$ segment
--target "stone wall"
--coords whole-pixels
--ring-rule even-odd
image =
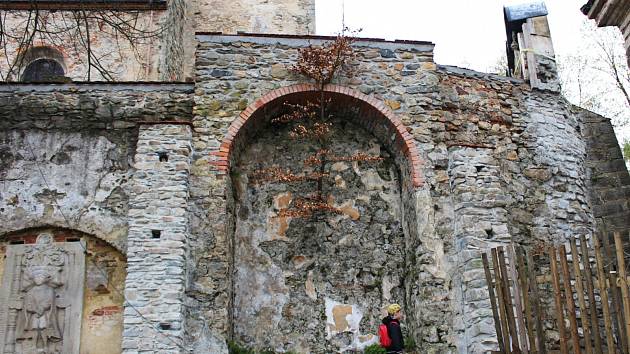
[[[259,347],[324,352],[371,340],[363,335],[375,333],[380,307],[390,300],[402,303],[407,314],[405,332],[414,338],[421,352],[478,352],[497,348],[479,252],[513,242],[529,247],[564,242],[567,238],[603,229],[627,230],[628,197],[615,188],[630,183],[607,120],[586,112],[573,110],[556,92],[534,90],[521,81],[434,64],[431,42],[357,41],[354,77],[343,77],[324,89],[340,117],[351,118],[336,134],[344,151],[360,148],[382,152],[387,168],[337,165],[340,206],[348,212],[314,226],[299,220],[267,219],[295,190],[277,185],[255,186],[243,181],[257,163],[284,158],[299,159],[304,150],[284,155],[289,145],[267,123],[287,99],[305,101],[316,91],[288,70],[297,57],[297,48],[322,42],[325,38],[199,35],[195,84],[134,84],[0,85],[0,235],[6,236],[25,229],[47,227],[71,229],[94,237],[93,246],[120,279],[122,260],[109,246],[128,256],[126,324],[123,345],[126,351],[224,352],[226,337]],[[100,302],[89,311],[120,316],[113,307],[120,299],[98,293],[98,285],[91,294]],[[377,269],[387,246],[403,252],[391,268]],[[265,313],[256,313],[249,303],[264,304]],[[276,323],[280,334],[271,341],[268,335]],[[267,323],[251,320],[268,317]],[[272,302],[269,293],[280,294]]]
[[[422,351],[476,351],[493,349],[494,333],[480,259],[480,251],[496,245],[517,242],[528,247],[547,242],[562,242],[571,235],[591,234],[594,224],[589,199],[585,165],[586,145],[582,139],[580,117],[572,113],[564,100],[555,92],[532,90],[521,81],[450,67],[437,67],[432,60],[430,43],[359,42],[353,77],[340,79],[338,83],[373,98],[400,118],[419,152],[422,183],[403,198],[405,215],[412,215],[414,220],[404,220],[406,247],[406,304],[409,308],[408,326]],[[229,153],[231,147],[250,144],[251,140],[235,141],[225,149],[220,144],[223,135],[238,136],[229,126],[246,107],[265,107],[265,92],[300,82],[288,69],[295,60],[298,48],[308,44],[306,40],[290,38],[206,35],[198,37],[195,126],[206,134],[193,137],[198,151],[194,164],[204,161],[212,166],[193,181],[193,189],[201,191],[201,186],[212,186],[211,192],[194,199],[198,209],[212,210],[212,214],[230,213],[228,183],[224,181],[221,155]],[[195,259],[212,257],[216,272],[194,279],[199,289],[210,287],[213,293],[230,292],[209,279],[227,279],[231,260],[215,250],[229,249],[230,224],[222,223],[208,240],[209,254],[192,254]],[[209,225],[218,221],[212,217],[201,230],[210,230]],[[222,197],[217,205],[216,194]],[[193,228],[193,239],[198,231]]]
[[[168,1],[166,9],[136,11],[121,17],[134,24],[135,30],[124,29],[116,31],[102,22],[90,22],[90,49],[111,78],[102,75],[97,68],[90,68],[90,81],[148,81],[153,80],[176,81],[191,81],[194,77],[195,32],[221,32],[234,34],[238,32],[294,34],[315,34],[315,0],[274,0],[270,1],[252,0],[227,1],[207,0],[183,1],[183,0]],[[53,57],[43,56],[61,62],[66,77],[74,81],[88,80],[88,59],[86,45],[78,40],[78,34],[65,23],[75,21],[72,11],[56,11],[52,12],[41,10],[38,14],[51,30],[57,30],[60,34],[33,40],[34,47],[47,47],[59,54]],[[10,81],[19,81],[23,70],[32,59],[23,61],[18,54],[19,41],[9,38],[6,51],[0,52],[0,79]],[[29,11],[11,11],[3,21],[3,29],[17,38],[21,38]],[[108,17],[107,10],[95,10],[95,16]],[[130,43],[122,37],[126,33],[136,38]],[[113,17],[114,22],[123,22]]]
[[[63,234],[91,235],[87,239],[88,252],[82,336],[82,353],[120,353],[122,335],[123,305],[123,291],[125,287],[127,242],[129,232],[130,199],[138,193],[133,181],[147,175],[139,173],[135,165],[140,123],[157,123],[174,122],[185,123],[190,117],[192,106],[192,86],[179,84],[68,84],[64,85],[7,85],[0,87],[1,123],[0,178],[2,182],[0,212],[2,216],[1,240],[21,235],[20,230],[53,226],[67,230]],[[158,261],[161,275],[163,265],[172,263],[172,269],[183,278],[183,261]],[[172,243],[170,229],[165,231],[164,243]],[[155,146],[149,146],[148,154],[156,154]],[[176,159],[171,159],[175,169],[180,167]],[[160,335],[152,327],[151,336]],[[183,279],[180,283],[180,295],[183,291]],[[106,280],[107,289],[100,286]],[[102,274],[101,269],[106,269],[106,275]],[[175,202],[167,198],[166,203]]]
[[[593,215],[597,223],[597,230],[605,232],[619,231],[626,235],[630,229],[630,177],[611,123],[609,119],[588,111],[574,108],[581,118],[583,134],[587,148],[586,166],[588,167],[588,175],[590,182],[589,194],[592,205]]]
[[[186,124],[141,125],[134,160],[134,174],[129,198],[127,251],[128,263],[125,291],[124,337],[122,345],[123,353],[152,352],[181,352],[183,347],[184,319],[185,262],[189,229],[187,208],[191,145],[191,127]]]
[[[185,120],[190,117],[192,105],[190,94],[191,87],[186,85],[114,85],[12,85],[0,86],[0,161],[0,178],[2,182],[0,212],[6,217],[0,228],[0,234],[27,228],[48,225],[79,230],[107,241],[124,252],[126,246],[128,199],[131,187],[129,182],[134,172],[131,166],[136,147],[138,121]]]
[[[257,181],[254,176],[257,170],[274,166],[300,173],[313,173],[312,167],[304,167],[303,160],[323,147],[310,140],[294,140],[289,137],[289,126],[277,126],[261,131],[240,156],[231,172],[233,177],[236,203],[236,222],[234,234],[234,340],[259,349],[268,348],[298,352],[334,352],[365,347],[376,340],[376,329],[383,316],[383,309],[389,302],[404,302],[404,277],[405,243],[401,222],[401,188],[398,168],[387,152],[374,137],[342,116],[333,121],[333,130],[328,147],[337,156],[351,156],[360,152],[383,157],[381,162],[329,162],[324,169],[331,176],[323,181],[323,193],[330,198],[329,202],[341,210],[341,214],[327,213],[315,218],[295,218],[278,216],[278,211],[298,199],[317,191],[317,182],[286,183]]]

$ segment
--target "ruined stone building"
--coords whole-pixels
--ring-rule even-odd
[[[0,85],[0,331],[0,353],[225,353],[227,339],[251,348],[300,353],[333,353],[373,344],[384,306],[397,301],[405,310],[405,331],[423,353],[480,353],[497,347],[480,254],[493,246],[516,243],[528,248],[547,243],[561,243],[571,237],[615,230],[629,232],[630,180],[609,119],[569,105],[559,93],[554,56],[544,8],[507,8],[505,14],[511,78],[435,64],[432,42],[361,39],[355,42],[354,76],[340,77],[323,89],[338,120],[333,135],[341,152],[367,151],[383,158],[376,164],[340,160],[328,167],[336,189],[329,203],[344,212],[316,221],[278,216],[278,210],[292,202],[296,186],[251,184],[251,173],[265,163],[285,168],[310,153],[308,144],[296,146],[269,122],[288,103],[304,103],[318,91],[314,84],[290,71],[300,48],[323,43],[331,38],[314,36],[314,0],[198,0],[138,1],[125,5],[140,12],[143,25],[169,24],[155,41],[142,48],[141,64],[115,56],[108,60],[117,82],[84,82],[86,69],[82,52],[38,42],[28,50],[2,59],[6,63],[21,59],[25,65],[5,75],[14,81]],[[74,82],[19,82],[36,76],[36,70],[49,70]],[[112,42],[105,32],[94,34],[94,52],[111,52]],[[44,9],[64,5],[56,14],[72,10],[77,3],[35,1]],[[31,1],[2,1],[2,8],[25,8]],[[116,0],[85,2],[86,6],[119,6]]]

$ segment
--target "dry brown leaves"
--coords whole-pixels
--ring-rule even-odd
[[[296,174],[287,169],[282,169],[278,167],[270,167],[272,168],[261,169],[254,171],[251,176],[251,181],[257,184],[272,182],[281,182],[286,183],[306,181],[317,181],[329,175],[325,173],[315,173]]]
[[[339,209],[327,203],[326,198],[320,195],[310,197],[297,199],[293,201],[290,208],[283,208],[278,213],[278,217],[309,217],[318,212],[326,212],[338,214],[343,212]]]
[[[305,48],[299,50],[297,63],[291,67],[291,71],[297,73],[314,80],[320,86],[330,83],[337,73],[344,71],[348,76],[351,74],[347,65],[349,61],[355,58],[355,54],[352,45],[356,38],[344,35],[347,29],[344,29],[344,33],[340,34],[332,41],[319,46],[315,46],[311,45]],[[350,34],[355,34],[360,31],[355,31]]]

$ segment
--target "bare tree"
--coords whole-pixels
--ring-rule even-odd
[[[94,9],[67,10],[61,11],[33,9],[25,10],[0,10],[0,54],[2,61],[0,65],[0,79],[4,81],[16,81],[20,74],[29,63],[29,50],[39,46],[62,48],[67,55],[71,57],[73,64],[84,65],[84,79],[90,81],[95,79],[113,81],[121,70],[116,68],[131,60],[135,60],[141,67],[146,64],[149,58],[145,50],[164,30],[163,26],[153,24],[153,17],[146,12],[135,10],[116,11],[112,10]]]
[[[307,218],[328,213],[339,213],[343,212],[332,204],[329,193],[334,185],[329,170],[333,163],[342,161],[370,163],[380,163],[384,158],[360,150],[354,154],[338,155],[331,147],[336,143],[331,139],[335,121],[335,117],[330,108],[335,103],[325,97],[324,87],[340,74],[351,75],[350,62],[354,59],[355,55],[352,45],[356,38],[345,35],[345,30],[333,40],[318,46],[309,46],[299,50],[297,61],[290,70],[314,83],[319,89],[317,97],[304,103],[293,104],[288,102],[284,103],[284,112],[270,120],[273,125],[289,127],[288,138],[295,141],[300,145],[307,141],[315,142],[318,151],[303,160],[301,165],[295,165],[288,169],[284,169],[275,165],[253,171],[252,182],[258,185],[272,183],[303,183],[307,185],[304,193],[278,212],[278,217]]]
[[[580,34],[581,43],[579,48],[575,53],[565,56],[558,56],[558,61],[563,93],[568,100],[581,107],[610,118],[615,126],[627,125],[630,121],[630,72],[628,68],[621,35],[617,27],[597,28],[591,21],[584,19]]]

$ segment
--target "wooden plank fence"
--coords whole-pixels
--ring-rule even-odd
[[[622,235],[614,232],[612,239],[600,236],[591,238],[591,248],[584,236],[572,240],[566,245],[545,247],[541,249],[526,252],[520,247],[509,246],[494,248],[482,257],[499,349],[496,353],[513,353],[536,354],[554,353],[599,354],[630,354],[630,293]]]

